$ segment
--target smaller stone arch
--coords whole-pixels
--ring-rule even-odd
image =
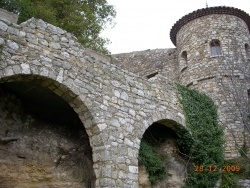
[[[182,187],[185,183],[184,184],[185,177],[184,168],[185,170],[185,165],[184,161],[179,153],[177,140],[182,136],[178,134],[178,128],[185,128],[179,123],[172,119],[162,119],[152,123],[145,131],[141,140],[139,155],[139,172],[138,176],[139,186],[145,187],[148,186],[152,186],[151,184],[153,183],[160,187],[168,187],[173,186],[173,182],[177,187]],[[151,174],[148,170],[149,168],[142,162],[140,160],[145,161],[141,159],[144,152],[145,142],[148,147],[152,147],[155,152],[159,155],[159,157],[162,161],[162,166],[160,172],[164,168],[166,173],[171,175],[155,182],[150,179]]]
[[[221,46],[221,44],[219,40],[217,39],[212,39],[209,44],[210,45],[210,49],[211,57],[217,57],[222,55]]]

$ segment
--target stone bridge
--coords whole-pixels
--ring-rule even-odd
[[[138,154],[140,145],[140,141],[146,129],[155,122],[161,123],[173,128],[178,123],[184,125],[184,117],[177,99],[177,95],[173,85],[169,82],[149,81],[125,70],[112,63],[112,58],[104,56],[81,46],[73,35],[59,28],[40,20],[33,18],[19,25],[4,20],[0,21],[0,43],[1,57],[0,68],[0,83],[21,81],[24,82],[35,83],[52,91],[67,102],[79,116],[88,134],[93,153],[94,170],[97,178],[96,183],[96,187],[138,187]]]

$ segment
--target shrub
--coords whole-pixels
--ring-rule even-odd
[[[142,139],[139,154],[139,162],[143,164],[146,168],[148,173],[149,173],[149,179],[152,184],[154,184],[157,180],[161,180],[162,179],[166,176],[166,172],[165,167],[160,157],[154,149],[152,145],[148,143],[145,139]]]

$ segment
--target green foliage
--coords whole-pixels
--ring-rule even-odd
[[[181,85],[177,85],[177,90],[178,88],[180,102],[182,105],[185,114],[186,122],[187,127],[189,131],[182,130],[179,128],[178,132],[181,132],[182,138],[177,141],[182,152],[189,156],[189,160],[196,165],[203,165],[205,170],[202,172],[195,172],[193,168],[189,173],[187,181],[187,187],[197,188],[204,187],[214,187],[219,178],[221,173],[219,171],[215,172],[209,172],[208,167],[212,165],[216,165],[218,170],[222,167],[224,160],[224,150],[223,146],[224,142],[223,137],[223,130],[218,123],[218,119],[217,110],[212,100],[206,95],[195,90],[189,89]]]
[[[20,23],[27,20],[32,17],[43,20],[54,25],[62,28],[69,32],[73,33],[78,39],[80,43],[84,45],[84,47],[90,48],[94,50],[99,51],[105,54],[109,54],[108,50],[106,49],[105,45],[109,43],[109,40],[99,36],[102,30],[107,26],[113,24],[113,18],[115,17],[116,13],[113,6],[109,5],[106,0],[0,0],[0,6],[5,9],[12,12],[19,14],[19,18],[18,22]]]
[[[161,180],[162,179],[166,176],[166,172],[165,167],[159,156],[155,150],[154,150],[153,146],[148,143],[145,139],[142,139],[139,154],[139,162],[143,164],[146,168],[148,173],[149,173],[149,179],[152,184],[154,184],[157,180]]]

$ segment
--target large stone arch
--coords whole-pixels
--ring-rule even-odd
[[[39,85],[45,88],[50,90],[67,102],[72,108],[78,116],[82,123],[88,135],[89,140],[92,151],[92,158],[94,163],[93,166],[97,182],[99,178],[97,171],[102,165],[102,155],[94,151],[101,147],[104,147],[104,143],[102,141],[102,135],[99,128],[95,122],[95,118],[93,115],[95,112],[96,108],[94,109],[89,107],[87,103],[91,102],[89,98],[78,91],[74,85],[70,85],[66,80],[61,83],[54,79],[49,76],[29,74],[15,74],[13,71],[13,74],[9,74],[4,76],[0,75],[0,83],[13,82],[25,82],[34,83]]]
[[[15,74],[11,75],[0,78],[0,83],[9,82],[21,81],[24,82],[32,82],[40,85],[43,87],[48,89],[52,91],[67,102],[73,109],[78,115],[82,122],[86,130],[88,135],[90,138],[99,132],[99,128],[95,126],[95,121],[93,116],[89,109],[84,102],[83,99],[88,100],[87,97],[82,94],[76,94],[76,92],[75,88],[70,88],[63,83],[59,83],[59,82],[48,77],[38,75],[24,74]],[[91,146],[95,145],[92,141]]]

